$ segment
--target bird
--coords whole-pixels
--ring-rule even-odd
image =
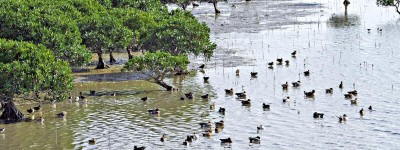
[[[160,139],[161,142],[164,142],[168,140],[167,136],[165,135],[167,134],[163,134],[161,138]]]
[[[5,128],[0,128],[0,132],[4,132],[5,130]]]
[[[231,143],[234,142],[230,139],[232,138],[226,138],[228,139],[220,139],[221,143]]]
[[[371,111],[373,110],[373,109],[371,105],[367,108]]]
[[[285,64],[288,65],[289,65],[289,60],[285,60]]]
[[[184,140],[183,145],[188,146],[189,144],[189,143],[188,139],[185,139],[185,142]]]
[[[193,4],[192,2],[193,7],[198,7],[200,5],[198,4],[193,2]]]
[[[370,33],[370,30],[372,29],[367,29],[368,33]]]
[[[246,91],[244,91],[240,93],[235,93],[235,95],[236,95],[240,98],[245,98],[246,96]]]
[[[361,108],[360,112],[359,110],[360,116],[363,116],[365,113],[364,108]]]
[[[268,65],[271,66],[275,63],[273,62],[269,62]]]
[[[314,112],[313,117],[314,119],[323,118],[324,113],[323,115],[323,113]]]
[[[202,133],[202,134],[204,137],[208,137],[212,136],[213,132],[212,134],[212,131],[209,129]]]
[[[93,138],[89,140],[89,144],[94,145],[92,144],[96,144],[96,142],[95,138]]]
[[[184,97],[182,96],[181,95],[180,100],[184,100]]]
[[[66,111],[63,111],[55,115],[58,116],[56,117],[62,118],[66,117],[67,113]]]
[[[354,91],[349,91],[346,93],[351,94],[353,94],[351,95],[357,96],[358,93],[357,90],[352,90]]]
[[[310,71],[308,70],[303,72],[305,76],[309,76],[310,75]]]
[[[83,93],[81,91],[79,94],[79,99],[77,100],[81,99],[85,99],[87,97],[83,96]]]
[[[328,94],[332,94],[333,92],[333,88],[327,88],[329,89],[325,89],[327,95]]]
[[[112,96],[116,96],[116,93],[114,92],[110,95]]]
[[[358,99],[356,97],[354,100],[350,100],[351,104],[353,105],[357,105],[357,103]]]
[[[208,82],[209,77],[203,77],[204,82]]]
[[[295,82],[292,82],[293,87],[299,87],[301,82],[299,81]]]
[[[202,95],[201,98],[206,99],[210,98],[209,97],[209,94],[204,94],[206,95]]]
[[[236,76],[239,76],[240,70],[238,68],[236,71]]]
[[[342,89],[343,87],[343,82],[341,81],[339,85],[339,88]]]
[[[263,103],[263,109],[270,109],[270,104],[267,104]]]
[[[260,126],[257,126],[257,130],[264,130],[264,128],[261,124]]]
[[[259,72],[251,72],[251,76],[254,77],[256,77],[258,73]]]
[[[206,127],[211,127],[212,126],[211,121],[206,122],[208,123],[200,123],[198,124],[202,127],[208,128]]]
[[[36,107],[34,107],[35,112],[36,111],[40,111],[42,108],[42,106],[40,104]]]
[[[225,89],[225,93],[228,94],[233,94],[233,88],[229,89]]]
[[[90,96],[94,96],[96,91],[92,90],[90,90]]]
[[[295,51],[294,51],[290,54],[293,56],[295,56],[297,52]]]
[[[215,122],[216,129],[217,128],[223,128],[224,126],[224,121],[222,120],[218,121],[220,122]]]
[[[241,101],[242,105],[247,105],[245,106],[251,105],[251,100],[250,99],[246,99],[248,100]]]
[[[146,97],[142,97],[141,100],[143,101],[147,101],[148,99],[147,95]]]
[[[199,137],[197,133],[195,132],[191,135],[187,135],[186,141],[191,142],[196,140],[200,138]]]
[[[304,93],[306,97],[313,97],[315,92],[315,90],[310,91],[312,92],[308,92],[304,91]]]
[[[193,99],[193,93],[191,92],[187,93],[184,95],[189,99]]]
[[[215,103],[214,103],[210,105],[210,108],[211,110],[215,109]]]
[[[41,123],[45,123],[43,122],[45,121],[43,117],[39,117],[41,118],[37,119],[37,122]]]
[[[220,106],[218,112],[221,113],[225,113],[225,108],[221,107]]]
[[[134,146],[134,150],[145,150],[146,147],[145,146],[137,147],[139,146]]]
[[[283,103],[290,101],[290,97],[288,95],[287,97],[282,99]]]
[[[198,68],[203,69],[205,68],[205,64],[203,64],[198,67]]]
[[[150,114],[160,114],[160,112],[159,108],[155,108],[157,109],[153,109],[147,110]]]
[[[287,89],[289,85],[287,81],[286,83],[285,83],[281,85],[283,89]]]
[[[352,94],[344,94],[344,97],[347,99],[351,99],[352,98]]]
[[[282,58],[277,58],[277,60],[275,60],[279,63],[277,64],[281,64],[283,61],[283,59]]]
[[[258,143],[259,145],[260,141],[260,137],[258,136],[254,137],[249,137],[250,143]]]
[[[26,111],[31,114],[34,113],[35,110],[31,108],[30,108]]]

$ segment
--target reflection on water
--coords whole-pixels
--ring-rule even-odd
[[[100,96],[88,96],[88,103],[70,102],[57,103],[56,107],[45,104],[41,113],[35,113],[35,118],[44,117],[46,123],[26,122],[15,124],[0,125],[0,128],[6,127],[6,131],[0,134],[0,149],[132,149],[134,145],[145,146],[149,149],[219,149],[227,148],[238,149],[330,149],[334,148],[345,149],[392,149],[398,147],[400,115],[399,106],[399,63],[400,53],[396,50],[400,45],[397,39],[400,35],[400,26],[394,11],[386,8],[377,8],[374,1],[359,1],[355,0],[348,7],[348,16],[358,16],[358,25],[333,28],[327,22],[332,14],[343,14],[344,8],[342,1],[325,2],[313,13],[306,11],[308,15],[290,19],[311,23],[284,24],[286,29],[263,30],[256,22],[250,21],[246,29],[228,25],[224,26],[223,32],[218,28],[212,28],[212,39],[219,45],[215,55],[207,64],[204,73],[199,72],[195,75],[172,79],[168,81],[183,90],[176,92],[163,91],[156,85],[141,81],[88,83],[77,84],[74,94],[83,91],[87,96],[90,90],[95,90]],[[223,21],[232,13],[226,10],[234,3],[237,9],[262,12],[267,10],[252,9],[254,5],[269,4],[269,10],[280,11],[281,4],[294,3],[288,8],[315,2],[305,1],[253,1],[249,2],[239,1],[218,4],[222,13],[218,20],[205,12],[211,4],[205,4],[193,10],[200,19],[209,23]],[[224,128],[218,132],[207,138],[202,137],[188,146],[182,145],[186,137],[194,132],[202,133],[205,129],[200,127],[199,123],[220,121],[224,119]],[[236,92],[246,91],[246,98],[251,99],[251,105],[243,106],[240,100],[235,95],[225,94],[225,89],[232,89]],[[359,92],[357,105],[352,105],[350,101],[345,99],[343,94],[355,89]],[[267,63],[278,59],[289,60],[289,65],[275,65],[269,70]],[[196,95],[193,100],[180,100],[181,95],[192,91]],[[249,144],[249,137],[260,136],[261,144]],[[361,108],[367,109],[371,104],[376,111],[366,111],[362,118],[358,113]],[[68,111],[66,119],[55,118],[55,114],[63,111]],[[230,145],[221,145],[220,140],[230,137],[234,142]],[[305,99],[304,92],[315,90],[315,97]],[[160,115],[150,115],[146,110],[160,108]],[[337,117],[347,113],[348,118],[346,122],[339,123]],[[324,119],[316,119],[312,116],[314,112],[324,113]],[[164,133],[170,138],[165,143],[159,140]],[[204,62],[201,58],[197,59],[193,58],[194,66]],[[300,87],[293,87],[289,84],[301,80]],[[34,105],[23,105],[18,107],[24,111]],[[270,110],[263,110],[262,103],[270,104]],[[207,101],[199,97],[204,94],[211,94]],[[96,145],[89,145],[88,140],[96,138]],[[288,90],[283,90],[281,84],[289,83]],[[249,72],[258,72],[257,78],[252,78]],[[325,94],[327,88],[333,88],[333,94]],[[218,112],[220,106],[225,108],[224,115]],[[208,83],[203,82],[204,75],[210,77]],[[344,85],[342,90],[337,87],[342,80]],[[297,51],[296,57],[290,57],[293,50]],[[310,70],[310,76],[303,75],[305,70]],[[145,103],[139,98],[149,96]],[[259,125],[263,125],[264,130],[256,130]],[[236,69],[240,69],[240,76],[235,75]],[[215,103],[215,109],[210,109],[211,103]],[[289,95],[290,101],[282,102]],[[264,21],[282,21],[264,19]],[[256,32],[247,32],[253,28]],[[110,96],[115,91],[117,96]],[[304,11],[301,6],[298,11]],[[240,18],[238,11],[236,18]],[[367,29],[372,29],[368,34]]]

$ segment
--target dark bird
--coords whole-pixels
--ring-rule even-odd
[[[333,88],[329,88],[325,90],[326,92],[326,94],[332,94],[333,92]]]
[[[204,94],[206,95],[202,95],[201,98],[206,99],[210,98],[209,97],[209,94]]]
[[[263,103],[263,109],[270,109],[270,104],[267,104]]]
[[[315,90],[310,91],[312,92],[308,92],[304,91],[304,93],[306,97],[313,97],[315,92]]]
[[[212,136],[212,131],[209,129],[207,130],[203,133],[201,134],[205,137],[209,137]]]
[[[139,146],[134,146],[134,150],[145,150],[146,147],[145,146],[137,147]]]
[[[184,100],[184,97],[182,96],[181,95],[180,100]]]
[[[294,51],[290,54],[293,56],[295,56],[297,52],[295,51]]]
[[[283,61],[283,58],[277,58],[276,62],[277,61],[280,65]]]
[[[314,112],[313,117],[314,119],[323,118],[324,113],[323,115],[323,113]]]
[[[204,82],[208,82],[209,77],[203,77]]]
[[[288,65],[289,65],[289,60],[285,60],[285,64]]]
[[[26,111],[31,114],[34,113],[35,110],[31,108],[30,108]]]
[[[155,108],[157,109],[153,109],[147,110],[150,114],[160,114],[160,112],[159,108]]]
[[[293,87],[299,87],[301,82],[299,81],[295,82],[292,82]]]
[[[245,98],[246,96],[246,91],[244,91],[240,93],[235,93],[235,95],[236,95],[240,98]]]
[[[258,72],[251,72],[251,76],[253,77],[257,76]]]
[[[310,71],[308,70],[303,72],[305,76],[309,76],[310,75]]]
[[[350,100],[352,106],[353,105],[357,105],[358,101],[358,99],[356,97],[354,100]]]
[[[339,83],[339,88],[342,89],[343,87],[343,82],[341,81],[340,85]]]
[[[92,90],[90,90],[90,96],[94,96],[96,91]]]
[[[68,112],[63,111],[55,115],[58,116],[56,117],[62,118],[66,117],[67,113]]]
[[[258,136],[254,137],[249,137],[250,143],[254,143],[259,144],[260,142],[260,137]]]
[[[348,91],[348,94],[353,94],[351,95],[357,96],[358,93],[357,90],[352,90],[354,91]]]
[[[161,142],[164,142],[168,140],[167,136],[165,135],[167,134],[163,134],[161,138],[160,139]]]
[[[261,126],[257,126],[257,130],[264,130],[264,129],[263,125],[259,125]]]
[[[214,133],[220,133],[222,131],[223,127],[215,127],[214,131],[216,132]]]
[[[220,106],[218,112],[221,113],[225,113],[225,108],[221,107]]]
[[[85,96],[84,97],[82,92],[79,93],[79,98],[83,100],[83,99],[87,98]]]
[[[351,99],[352,98],[352,94],[344,94],[344,97],[347,99]]]
[[[192,2],[193,7],[198,7],[200,5],[198,4],[193,2],[193,4]]]
[[[288,95],[287,97],[282,99],[283,103],[290,101],[290,97]]]
[[[116,96],[116,93],[114,92],[110,95],[112,96]]]
[[[200,126],[203,127],[207,128],[212,126],[211,121],[210,121],[206,123],[199,123]]]
[[[367,108],[371,111],[373,110],[373,109],[371,105]]]
[[[283,89],[287,89],[289,85],[287,81],[286,83],[281,85]]]
[[[251,100],[249,99],[247,100],[241,101],[242,105],[251,105]]]
[[[205,64],[203,64],[198,67],[198,68],[203,69],[205,68]]]
[[[372,29],[367,29],[368,33],[370,33],[370,30]]]
[[[362,117],[365,113],[364,109],[362,107],[361,110],[359,112]]]
[[[233,94],[233,88],[229,89],[225,89],[225,93],[228,94]]]
[[[239,76],[240,70],[238,68],[236,71],[236,76]]]
[[[189,99],[193,99],[193,93],[191,92],[187,93],[184,95]]]
[[[148,99],[147,95],[146,97],[142,97],[141,100],[143,101],[147,101]]]
[[[35,112],[36,111],[40,111],[42,108],[42,106],[40,104],[36,107],[34,107]]]
[[[5,128],[0,128],[0,132],[4,132],[5,130]]]
[[[220,139],[221,143],[232,143],[232,142],[231,138],[226,138],[228,139]]]
[[[96,142],[95,138],[93,138],[89,140],[89,144],[93,145],[97,143]]]
[[[185,142],[184,140],[183,145],[188,146],[190,142],[190,141],[187,140],[189,139],[185,139]]]
[[[269,62],[268,65],[271,66],[275,63],[273,62]]]
[[[224,126],[224,121],[222,120],[218,121],[220,122],[215,122],[216,128],[223,128]]]

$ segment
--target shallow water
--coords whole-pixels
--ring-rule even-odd
[[[167,80],[183,90],[176,92],[160,91],[159,86],[141,81],[109,82],[78,84],[74,92],[96,90],[100,96],[90,97],[88,105],[66,102],[60,103],[54,108],[50,105],[46,105],[42,112],[34,114],[37,119],[42,114],[47,121],[43,124],[30,122],[24,123],[1,125],[7,130],[0,134],[0,149],[133,149],[133,145],[143,145],[150,149],[272,149],[395,149],[400,147],[400,114],[398,96],[400,89],[399,47],[400,27],[399,15],[391,8],[376,7],[375,1],[350,1],[346,20],[342,1],[254,1],[249,2],[237,1],[217,4],[223,13],[216,19],[213,15],[211,4],[205,3],[192,11],[199,19],[208,23],[212,29],[211,37],[218,45],[215,55],[206,65],[205,74],[199,72],[197,75]],[[186,147],[181,144],[189,133],[203,131],[197,123],[209,121],[225,120],[225,126],[221,133],[216,133],[210,138],[202,138]],[[231,87],[237,92],[245,90],[252,103],[250,107],[243,106],[235,96],[226,95],[224,90]],[[349,100],[345,100],[343,94],[355,88],[358,92],[358,105],[351,105]],[[291,62],[288,66],[274,65],[274,69],[267,69],[267,62],[282,58]],[[299,88],[290,87],[287,91],[282,90],[281,83],[299,81],[303,82]],[[225,107],[227,112],[223,116],[215,110],[209,110],[209,105],[214,102],[217,107]],[[179,100],[180,96],[192,90],[196,95],[194,100]],[[286,14],[287,19],[280,19],[278,15],[271,17],[256,17],[271,12]],[[161,116],[150,116],[146,110],[160,107]],[[304,98],[303,91],[317,90],[314,99]],[[249,144],[248,137],[261,136],[261,144]],[[376,111],[367,111],[362,118],[357,112],[362,108],[366,109],[371,104]],[[52,117],[60,111],[68,111],[66,120]],[[231,137],[234,142],[230,145],[221,145],[219,139]],[[312,115],[316,111],[324,113],[324,119],[313,120]],[[339,124],[337,116],[347,114],[350,120]],[[335,17],[350,23],[332,24],[332,13]],[[261,103],[271,103],[271,111],[263,111]],[[193,67],[204,62],[201,58],[192,58]],[[202,100],[199,96],[207,92],[213,96],[208,100]],[[159,140],[163,133],[169,135],[169,141],[163,143]],[[87,141],[92,138],[98,139],[96,145],[89,145]],[[250,71],[258,71],[258,78],[250,78]],[[334,91],[333,95],[325,94],[325,89],[332,87]],[[291,102],[282,103],[282,98],[290,95]],[[209,83],[203,83],[202,76],[210,76]],[[257,134],[257,125],[262,125],[266,128]],[[292,59],[290,52],[297,50],[297,57]],[[148,102],[141,102],[140,97],[149,96]],[[310,76],[306,77],[301,73],[306,70],[310,70]],[[345,84],[342,92],[338,87],[341,80]],[[27,110],[32,105],[21,105],[21,110]],[[250,17],[247,22],[240,20],[244,15]],[[287,4],[292,4],[290,8],[298,13],[285,9]],[[235,77],[236,68],[240,69],[240,76]],[[242,14],[242,10],[258,15]],[[114,97],[108,96],[114,91],[118,94]],[[376,28],[383,28],[382,32],[378,32]],[[237,8],[231,8],[232,3]]]

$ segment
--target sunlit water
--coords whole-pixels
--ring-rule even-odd
[[[222,13],[218,18],[214,17],[211,4],[203,3],[192,11],[200,20],[208,23],[212,30],[211,39],[219,45],[213,58],[206,65],[205,74],[199,72],[195,75],[167,80],[183,90],[175,92],[160,91],[159,86],[140,81],[78,84],[74,92],[83,91],[87,94],[89,90],[99,91],[102,96],[88,97],[89,103],[85,105],[75,102],[58,103],[56,107],[47,104],[41,113],[36,113],[35,117],[43,116],[46,120],[44,124],[30,122],[2,125],[7,130],[0,134],[0,149],[133,149],[134,145],[145,146],[149,149],[282,149],[397,149],[400,145],[400,123],[399,96],[400,54],[398,50],[400,33],[399,16],[392,8],[377,7],[374,1],[351,1],[346,18],[342,1],[253,1],[249,2],[241,1],[231,1],[227,3],[217,3]],[[216,122],[220,120],[225,120],[225,129],[209,138],[201,138],[187,146],[181,145],[187,134],[204,131],[197,123],[210,121]],[[245,90],[252,103],[250,107],[242,106],[238,98],[224,93],[226,88],[232,88],[237,92]],[[351,105],[349,100],[345,100],[343,94],[355,88],[358,92],[358,105]],[[283,65],[268,69],[267,63],[282,58],[291,62],[288,66]],[[281,84],[301,80],[301,86],[297,88],[290,87],[287,91],[282,90]],[[194,100],[179,100],[180,96],[192,90],[196,95]],[[209,108],[210,103],[215,103],[217,107],[226,107],[225,116]],[[303,91],[316,90],[315,99],[304,98]],[[149,115],[146,110],[160,107],[161,116]],[[365,115],[361,118],[358,112],[361,108],[366,109],[371,104],[375,110],[371,112],[367,110]],[[248,137],[261,136],[261,144],[250,144]],[[65,120],[54,117],[55,113],[67,110],[68,114]],[[219,139],[231,137],[234,142],[230,145],[221,145]],[[331,23],[333,13],[336,18],[350,21],[344,24]],[[325,113],[324,119],[315,120],[312,115],[315,111]],[[350,120],[339,124],[337,116],[347,114]],[[265,112],[262,108],[262,103],[271,103],[271,110]],[[212,94],[210,100],[202,100],[199,96],[206,93]],[[160,138],[165,133],[170,139],[166,142],[161,142]],[[98,139],[96,145],[89,145],[88,140],[92,138]],[[191,60],[197,67],[203,60],[200,58]],[[282,103],[282,97],[291,96],[291,102]],[[325,94],[325,89],[333,87],[333,95]],[[257,78],[250,78],[251,71],[259,72]],[[24,111],[33,105],[23,105],[18,108]],[[210,76],[209,83],[204,83],[202,76]],[[310,69],[310,77],[305,77],[302,72]],[[148,102],[141,102],[140,97],[149,96]],[[266,128],[260,132],[255,129],[260,124]],[[338,88],[340,80],[345,84],[342,91]],[[297,58],[292,58],[290,52],[297,51]],[[285,19],[280,19],[277,14],[285,14]],[[240,69],[240,76],[235,76],[236,69]],[[117,92],[117,97],[110,96],[111,92]],[[249,20],[242,20],[243,15],[247,16]],[[382,28],[382,32],[378,32],[376,28]]]

